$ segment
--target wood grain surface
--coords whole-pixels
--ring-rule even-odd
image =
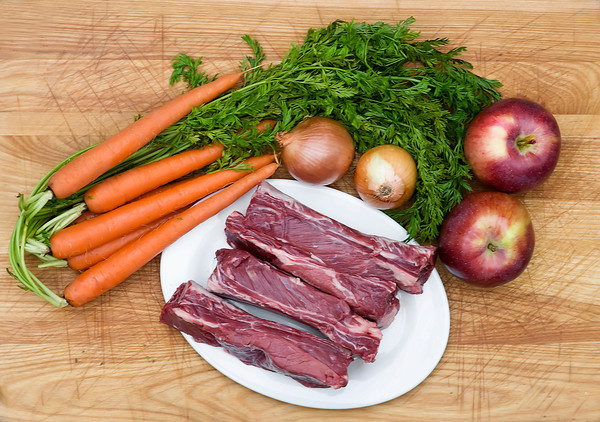
[[[540,187],[520,196],[533,216],[537,240],[535,254],[525,273],[516,281],[488,291],[461,284],[438,265],[450,302],[451,328],[447,350],[432,375],[409,393],[380,405],[343,411],[310,409],[283,403],[256,393],[226,378],[200,358],[180,335],[157,321],[163,302],[160,286],[158,257],[124,283],[82,309],[57,309],[22,289],[4,271],[0,281],[0,421],[361,421],[600,421],[600,77],[600,2],[593,0],[362,1],[326,2],[317,0],[287,1],[63,1],[3,0],[0,4],[0,245],[0,267],[8,267],[7,245],[18,214],[16,194],[29,192],[55,164],[80,149],[105,138],[127,125],[136,114],[147,112],[175,96],[181,87],[169,87],[170,59],[181,52],[204,57],[206,71],[223,73],[235,68],[247,50],[240,36],[250,34],[262,43],[269,61],[278,62],[293,42],[301,42],[308,28],[324,26],[336,19],[395,22],[413,15],[423,37],[449,37],[452,46],[467,45],[464,58],[473,64],[475,73],[504,82],[503,96],[522,96],[541,103],[556,115],[563,135],[563,153],[554,174]],[[59,293],[73,277],[71,270],[37,270],[38,275]],[[349,176],[334,186],[355,195]],[[288,177],[282,169],[277,176]]]

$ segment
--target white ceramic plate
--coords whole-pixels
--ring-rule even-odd
[[[223,374],[242,385],[263,395],[289,403],[313,408],[334,409],[358,408],[388,401],[409,391],[419,384],[432,372],[444,353],[449,335],[450,318],[447,297],[439,274],[434,270],[421,295],[412,295],[400,292],[401,307],[392,324],[383,331],[383,337],[375,363],[365,363],[357,357],[348,368],[349,382],[347,386],[337,390],[321,388],[309,388],[286,376],[244,364],[223,349],[195,342],[190,336],[183,334],[192,347],[210,364]],[[251,191],[232,205],[194,229],[162,252],[160,271],[161,284],[165,301],[169,300],[178,286],[191,279],[206,287],[206,281],[216,265],[215,250],[228,246],[224,232],[225,219],[234,210],[245,212],[253,192]],[[365,233],[379,235],[398,240],[406,239],[406,231],[392,219],[354,197],[332,188],[308,185],[296,181],[275,179],[269,181],[272,185],[313,209]],[[282,316],[275,315],[263,310],[241,306],[256,315],[298,326],[302,326]]]

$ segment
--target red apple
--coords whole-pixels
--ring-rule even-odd
[[[553,171],[560,155],[561,139],[559,127],[553,115],[540,105],[534,102],[517,98],[507,98],[499,101],[481,111],[470,124],[466,133],[464,148],[468,163],[472,166],[474,175],[484,183],[500,191],[511,193],[520,192],[532,189],[542,183]]]
[[[530,261],[534,248],[534,232],[529,212],[520,201],[507,193],[497,192],[477,192],[468,195],[448,213],[445,219],[440,232],[438,249],[440,260],[453,275],[469,283],[487,287],[497,286],[513,280],[522,273]]]

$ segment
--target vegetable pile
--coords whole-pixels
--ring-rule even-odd
[[[446,213],[461,200],[468,187],[470,167],[464,159],[463,144],[466,125],[480,110],[498,100],[500,83],[480,77],[471,72],[471,65],[459,58],[465,47],[440,51],[449,41],[445,38],[417,40],[420,34],[410,29],[413,18],[392,25],[380,22],[372,24],[336,21],[324,28],[309,30],[303,44],[293,45],[280,63],[261,67],[265,57],[258,42],[247,35],[243,37],[254,53],[240,62],[240,72],[211,79],[198,69],[203,61],[182,54],[173,59],[172,85],[182,79],[191,88],[219,85],[220,89],[197,103],[187,93],[135,122],[128,128],[99,145],[106,145],[116,137],[136,145],[117,160],[106,160],[105,167],[94,166],[87,179],[61,191],[53,185],[62,178],[56,175],[67,163],[81,161],[85,156],[100,160],[93,147],[79,152],[60,163],[41,180],[27,199],[20,195],[19,202],[20,214],[11,239],[9,257],[13,275],[24,288],[57,306],[67,306],[67,301],[46,287],[28,268],[25,254],[33,254],[42,260],[42,266],[67,266],[67,260],[52,255],[50,238],[68,226],[86,210],[85,193],[95,185],[110,177],[182,152],[218,143],[223,147],[221,157],[203,169],[205,173],[234,168],[248,171],[247,158],[273,153],[278,148],[274,134],[291,130],[308,116],[328,117],[342,124],[353,138],[356,152],[363,153],[376,145],[390,144],[402,147],[414,158],[417,168],[415,194],[409,206],[385,211],[405,227],[410,236],[422,242],[435,239]],[[277,121],[261,130],[256,129],[263,121]],[[240,88],[230,90],[240,78],[244,80]],[[148,124],[159,119],[159,126]],[[173,210],[164,210],[163,217]]]
[[[438,50],[450,41],[445,38],[417,41],[419,33],[409,28],[415,19],[408,19],[395,25],[380,23],[371,24],[337,21],[324,28],[309,31],[303,44],[293,46],[279,64],[256,69],[246,74],[244,87],[190,115],[172,128],[190,136],[217,139],[233,150],[243,147],[255,152],[270,146],[273,138],[269,135],[247,140],[250,144],[241,145],[231,130],[265,119],[278,120],[277,131],[289,131],[307,116],[324,116],[340,122],[352,135],[358,154],[383,143],[397,145],[408,151],[415,159],[419,175],[413,204],[406,209],[389,212],[418,241],[428,241],[437,237],[444,215],[459,202],[468,186],[467,180],[471,178],[470,169],[464,158],[463,141],[467,123],[483,108],[498,100],[500,83],[477,76],[470,71],[471,65],[458,57],[466,48],[460,47],[444,52]],[[264,57],[260,45],[249,37],[244,37],[256,54],[242,63],[243,70],[259,66]],[[180,56],[178,66],[196,65],[189,57]],[[195,79],[188,75],[180,75],[191,84]]]

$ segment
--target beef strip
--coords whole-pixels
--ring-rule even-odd
[[[246,212],[245,224],[276,238],[284,239],[289,243],[316,256],[331,268],[360,276],[368,276],[383,280],[393,280],[401,290],[415,294],[422,293],[424,284],[433,271],[436,257],[436,247],[415,245],[378,236],[364,234],[322,214],[306,206],[280,191],[265,181],[260,184],[253,196]]]
[[[366,320],[353,312],[347,303],[329,294],[325,293],[259,259],[245,250],[233,249],[221,249],[216,252],[217,266],[207,281],[207,289],[211,292],[279,312],[315,328],[336,343],[351,350],[367,362],[374,362],[382,335],[374,322]]]
[[[281,239],[273,237],[245,224],[244,216],[238,212],[233,212],[226,220],[225,229],[228,242],[232,247],[247,250],[256,256],[269,262],[280,269],[298,277],[318,289],[345,301],[358,315],[376,322],[378,327],[383,328],[389,325],[397,313],[400,305],[396,296],[397,286],[393,281],[378,280],[365,276],[360,276],[350,273],[346,273],[330,267],[313,254]]]
[[[244,363],[289,376],[308,387],[331,387],[336,389],[346,386],[348,381],[347,369],[352,360],[352,352],[327,339],[278,323],[256,317],[227,302],[223,299],[211,293],[193,281],[189,281],[179,286],[171,298],[162,309],[160,321],[190,335],[198,342],[222,347]]]

